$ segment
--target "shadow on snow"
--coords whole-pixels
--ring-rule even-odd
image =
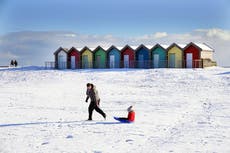
[[[230,74],[230,71],[226,72],[225,72],[217,74],[218,75],[225,75]]]
[[[39,125],[54,124],[72,124],[77,125],[75,124],[80,125],[96,125],[101,124],[105,125],[118,124],[123,124],[125,123],[117,122],[109,122],[103,121],[105,122],[101,121],[100,122],[90,121],[67,121],[65,122],[36,122],[20,123],[4,124],[0,124],[0,128],[3,127],[11,127],[20,126],[35,125]]]

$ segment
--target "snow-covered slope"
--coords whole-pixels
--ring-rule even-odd
[[[163,152],[188,153],[192,152],[201,153],[209,153],[213,152],[226,153],[230,151],[230,69],[225,68],[194,69],[178,69],[124,70],[80,70],[72,71],[44,70],[34,67],[19,69],[0,69],[0,152],[7,153],[17,153],[70,152],[93,152],[97,153],[102,152],[112,152],[116,153],[123,152],[155,152]],[[101,99],[101,107],[108,115],[106,122],[98,113],[94,112],[93,122],[84,121],[88,118],[87,109],[88,105],[85,101],[85,93],[86,89],[85,85],[88,81],[97,85]],[[132,124],[119,124],[111,117],[116,116],[127,116],[126,108],[130,105],[134,105],[136,112],[136,122]]]

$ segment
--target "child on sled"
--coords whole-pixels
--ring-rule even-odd
[[[115,120],[117,120],[121,122],[129,123],[134,122],[135,118],[135,113],[133,107],[134,106],[130,106],[130,108],[129,106],[127,110],[128,112],[128,116],[126,117],[114,117]]]

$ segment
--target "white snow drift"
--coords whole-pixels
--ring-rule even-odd
[[[177,153],[188,152],[204,153],[215,152],[226,153],[230,151],[230,69],[225,68],[194,69],[176,69],[126,70],[122,69],[114,70],[81,70],[71,71],[45,70],[34,67],[29,68],[9,69],[0,69],[0,152],[7,153],[26,153],[61,152],[65,153],[82,152],[104,152],[108,153],[113,152],[144,152],[173,152]],[[101,108],[106,112],[108,117],[106,121],[95,111],[92,122],[84,121],[88,118],[87,109],[88,105],[85,101],[85,85],[88,81],[97,85],[101,99]],[[127,116],[126,108],[130,105],[134,105],[136,112],[136,122],[132,124],[119,124],[111,117],[116,116]]]

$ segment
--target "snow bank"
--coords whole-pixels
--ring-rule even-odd
[[[41,67],[26,67],[28,68],[4,69],[0,70],[0,152],[9,153],[15,152],[19,153],[44,152],[136,152],[224,152],[230,152],[230,114],[230,69],[216,67],[208,69],[155,69],[143,70],[131,69],[127,70],[123,69],[107,70],[66,70],[62,71],[54,70],[46,70]],[[85,85],[88,81],[97,85],[101,99],[101,107],[106,112],[108,117],[106,121],[98,114],[94,111],[93,122],[84,121],[88,118],[87,109],[88,105],[85,101]],[[130,105],[134,105],[136,112],[136,122],[133,124],[119,124],[111,117],[116,116],[127,116],[126,108]]]

